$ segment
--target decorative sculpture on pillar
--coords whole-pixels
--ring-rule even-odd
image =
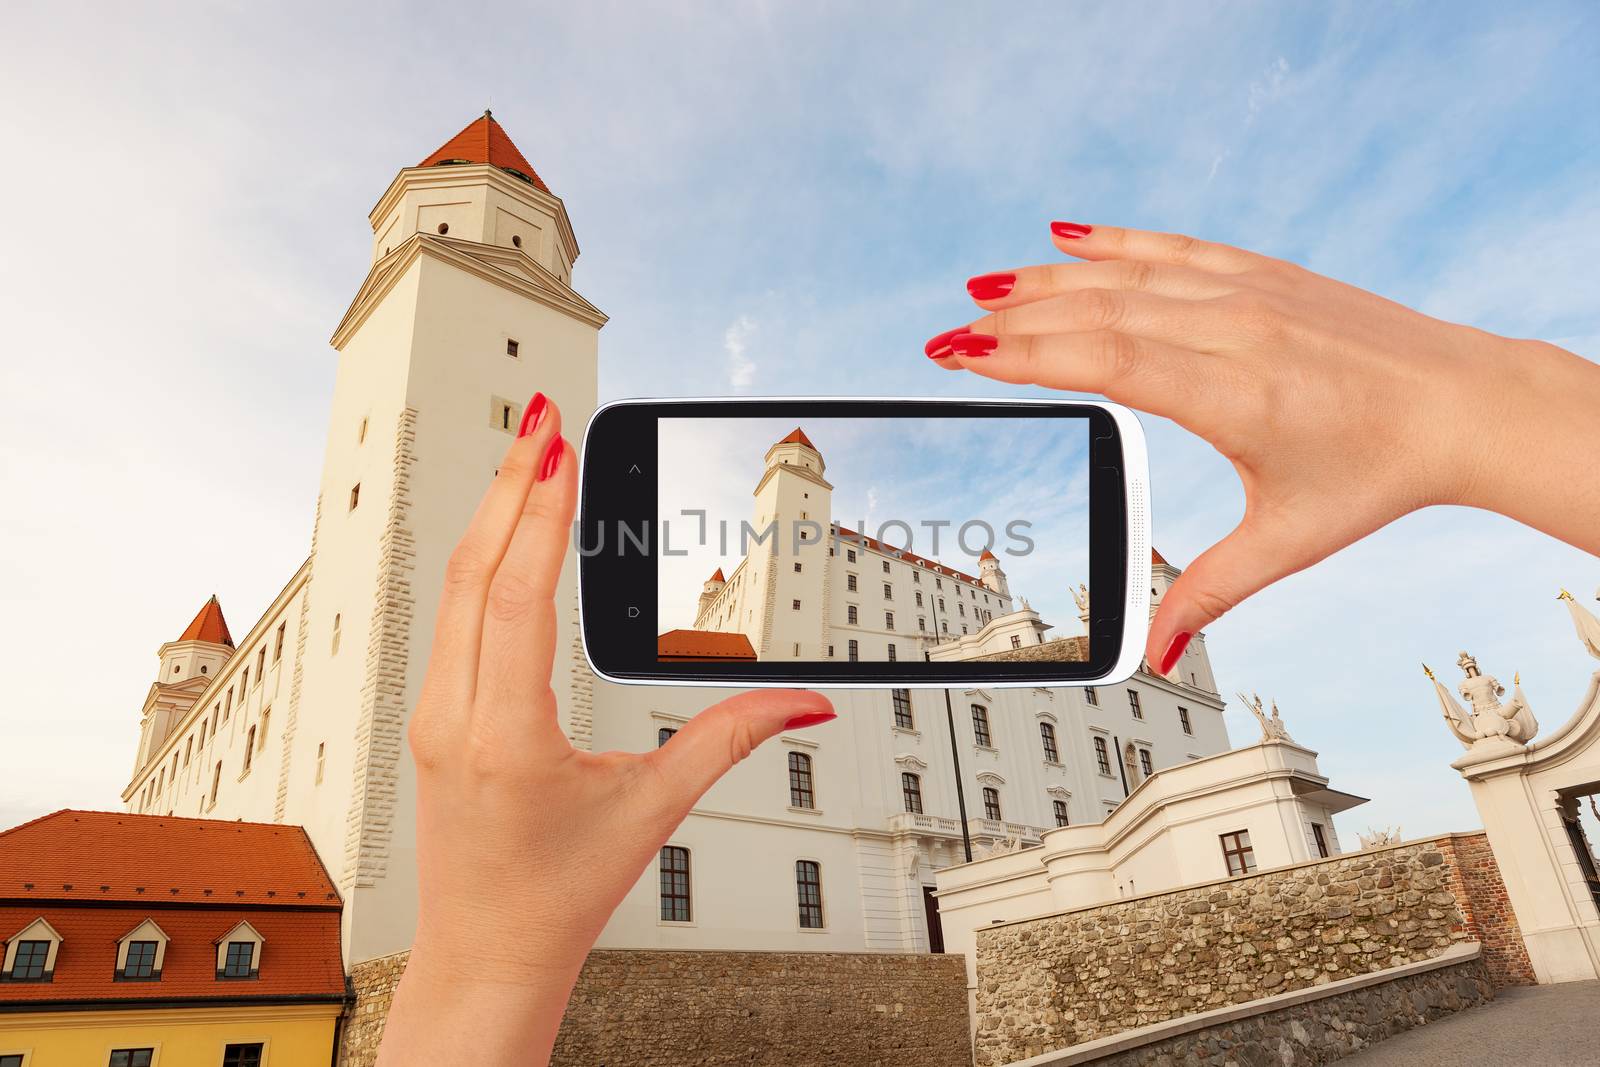
[[[1600,620],[1579,604],[1570,592],[1562,588],[1557,598],[1566,601],[1581,643],[1592,656],[1600,660]],[[1600,601],[1600,594],[1595,598]]]
[[[1389,845],[1400,844],[1402,840],[1400,826],[1381,828],[1369,827],[1367,831],[1359,833],[1358,837],[1362,850],[1368,850]]]
[[[1090,596],[1086,585],[1081,583],[1076,590],[1069,589],[1082,616],[1086,621],[1090,611]]]
[[[1502,704],[1499,698],[1506,691],[1496,678],[1481,673],[1475,658],[1463,650],[1457,662],[1467,676],[1459,686],[1459,693],[1471,704],[1472,712],[1467,712],[1424,663],[1424,670],[1434,685],[1443,715],[1449,728],[1467,749],[1488,746],[1502,749],[1510,745],[1526,745],[1538,733],[1538,724],[1520,687],[1520,674],[1514,675],[1514,692],[1510,704]]]
[[[1280,741],[1294,743],[1287,731],[1274,700],[1271,705],[1270,715],[1266,712],[1263,701],[1257,694],[1253,700],[1240,691],[1238,697],[1257,719],[1262,731],[1262,741]]]

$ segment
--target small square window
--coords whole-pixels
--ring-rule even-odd
[[[234,941],[227,945],[223,977],[232,978],[246,978],[251,976],[255,947],[255,943],[247,941],[242,942]]]
[[[151,1067],[154,1052],[153,1048],[117,1049],[112,1051],[108,1063],[109,1067]]]
[[[226,1044],[222,1067],[260,1067],[262,1061],[263,1043],[250,1043],[246,1044]]]
[[[129,943],[123,975],[124,978],[150,978],[154,976],[154,967],[156,955],[157,943],[153,941],[136,941]]]
[[[519,343],[517,340],[508,338],[506,342],[506,354],[511,357],[515,358],[519,358]]]

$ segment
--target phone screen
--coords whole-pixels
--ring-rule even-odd
[[[657,658],[659,662],[1049,662],[1080,665],[1089,663],[1090,432],[1087,418],[774,417],[658,419],[657,424]]]

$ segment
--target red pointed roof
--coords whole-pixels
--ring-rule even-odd
[[[816,447],[807,436],[801,428],[797,426],[790,434],[776,444],[782,444],[797,443],[813,449],[815,451]]]
[[[546,193],[550,190],[487,109],[483,115],[471,121],[458,133],[418,165],[424,167],[454,163],[489,163],[528,182]]]
[[[711,577],[709,580],[715,582],[725,582],[723,570],[719,567]]]
[[[197,641],[224,645],[230,648],[235,647],[221,609],[217,597],[213,594],[177,640],[182,641]]]
[[[1151,560],[1154,565],[1169,566],[1168,561],[1163,557],[1161,553],[1152,546],[1151,553]]]
[[[997,557],[990,550],[986,549],[979,556],[980,561],[996,559]]]

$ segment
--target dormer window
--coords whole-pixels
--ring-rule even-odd
[[[217,950],[217,968],[216,975],[219,980],[250,980],[258,977],[263,938],[248,922],[241,922],[216,942]]]
[[[146,919],[119,939],[115,975],[117,981],[160,981],[168,939],[163,930],[152,920]]]
[[[52,980],[58,951],[63,937],[47,922],[40,917],[5,941],[6,949],[0,964],[0,981],[23,982],[48,982]]]

